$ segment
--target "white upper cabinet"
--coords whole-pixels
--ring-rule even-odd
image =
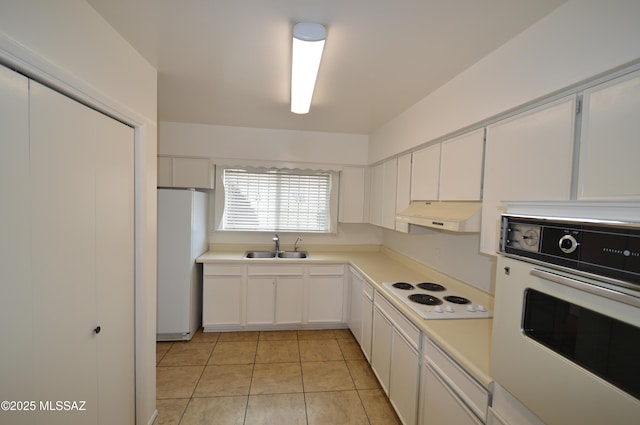
[[[614,199],[640,199],[640,168],[638,164],[640,152],[640,70],[630,74],[597,86],[585,91],[583,99],[583,112],[581,134],[579,176],[577,195],[579,199],[591,200]]]
[[[478,201],[482,199],[482,180],[484,144],[484,128],[455,138],[442,142],[441,151],[439,187],[439,200],[446,201]]]
[[[383,191],[382,185],[383,179],[383,164],[379,164],[371,168],[371,176],[370,174],[371,184],[369,218],[370,224],[380,226],[382,222],[382,213]]]
[[[394,230],[395,226],[396,202],[397,186],[398,164],[397,158],[393,158],[373,167],[371,171],[371,185],[370,202],[369,223]]]
[[[441,151],[441,144],[437,144],[417,151],[413,153],[413,161],[411,173],[411,200],[439,200],[439,194],[440,161]]]
[[[396,212],[402,211],[408,207],[410,203],[411,175],[412,157],[411,153],[398,157],[396,201]],[[395,222],[395,230],[406,233],[409,231],[409,223]]]
[[[397,187],[398,162],[396,158],[383,162],[382,198],[382,208],[381,225],[386,228],[394,230],[395,226],[396,205]]]
[[[481,252],[494,255],[498,247],[499,219],[501,213],[505,211],[504,201],[547,200],[569,200],[571,193],[571,187],[576,96],[570,96],[501,121],[487,128],[481,237]]]
[[[342,223],[365,223],[368,219],[368,191],[369,185],[367,168],[363,167],[345,167],[340,173],[339,213],[339,221]]]
[[[158,157],[158,180],[157,185],[160,187],[173,187],[203,189],[214,189],[215,175],[215,170],[209,159],[201,158],[165,157]]]
[[[413,153],[413,161],[411,173],[411,200],[477,201],[482,199],[482,175],[484,144],[484,129],[480,129],[417,151]]]

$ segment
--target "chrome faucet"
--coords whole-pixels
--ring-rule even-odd
[[[275,252],[277,255],[280,251],[279,237],[278,234],[274,234],[276,235],[271,239],[274,241],[275,245]]]
[[[302,239],[299,235],[294,245],[294,251],[298,252],[298,244]]]

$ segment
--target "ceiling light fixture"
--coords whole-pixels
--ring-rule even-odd
[[[298,114],[307,114],[309,111],[317,76],[326,36],[326,31],[323,25],[311,23],[297,23],[293,29],[293,44],[292,67],[291,94],[291,112]]]

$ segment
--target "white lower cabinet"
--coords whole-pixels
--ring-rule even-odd
[[[345,297],[344,270],[344,265],[341,264],[337,265],[315,265],[309,266],[307,309],[306,310],[307,315],[306,322],[312,324],[336,324],[345,322],[347,306],[344,304],[348,297]]]
[[[489,400],[489,391],[481,385],[432,341],[425,337],[422,342],[423,358],[421,374],[419,421],[419,425],[436,425],[446,423],[461,425],[480,425],[486,423]]]
[[[392,339],[392,325],[390,321],[375,303],[374,305],[373,312],[373,334],[371,356],[371,366],[383,389],[388,396],[389,394],[389,385],[391,361]]]
[[[243,325],[244,319],[243,298],[244,266],[240,265],[204,264],[203,295],[203,325],[206,330],[235,329],[239,328]]]
[[[275,321],[275,299],[277,280],[275,277],[247,277],[247,308],[246,321],[247,325],[252,325],[273,324]]]
[[[286,324],[297,324],[301,323],[303,316],[303,309],[304,281],[302,277],[288,277],[278,279],[276,289],[276,318],[275,322],[277,325]]]
[[[419,354],[420,332],[414,325],[388,302],[380,293],[376,292],[374,296],[373,321],[373,338],[371,360],[372,368],[400,419],[404,425],[415,425],[417,420],[420,358]]]
[[[348,277],[349,297],[349,307],[347,317],[347,323],[350,330],[359,344],[362,346],[362,338],[363,328],[362,317],[362,307],[363,301],[362,297],[363,283],[364,285],[363,278],[352,268],[350,268]]]
[[[396,410],[403,424],[408,425],[410,424],[415,425],[417,420],[419,381],[419,352],[413,341],[408,340],[398,329],[394,328],[392,338],[392,349],[389,390],[391,402]]]
[[[373,303],[374,289],[367,281],[363,281],[361,296],[362,302],[362,311],[361,309],[362,317],[362,331],[361,348],[367,360],[371,362],[373,327]]]
[[[266,265],[268,266],[249,266],[247,273],[247,289],[246,326],[261,325],[271,325],[300,324],[303,318],[304,270],[301,266],[286,267]]]
[[[259,264],[232,263],[204,263],[202,320],[205,331],[294,328],[338,326],[342,328],[347,320],[348,309],[343,264],[310,265],[285,263],[277,264],[263,262]]]
[[[483,424],[464,404],[457,396],[455,392],[434,372],[428,364],[424,364],[422,372],[422,399],[423,403],[421,420],[420,425],[435,425],[444,424],[467,425],[479,425]]]

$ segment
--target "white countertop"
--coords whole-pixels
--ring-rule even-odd
[[[219,250],[210,250],[197,259],[197,263],[223,263],[238,262],[249,264],[272,262],[280,264],[303,263],[307,264],[320,263],[344,263],[352,266],[381,292],[389,301],[412,321],[423,333],[434,341],[459,363],[477,380],[487,388],[493,380],[489,374],[492,319],[462,319],[424,320],[406,306],[392,297],[382,285],[383,282],[409,281],[434,281],[440,283],[473,300],[493,308],[493,297],[477,289],[389,250],[354,251],[356,250],[317,251],[309,248],[309,257],[305,259],[243,259],[245,249],[230,249],[229,251]]]

